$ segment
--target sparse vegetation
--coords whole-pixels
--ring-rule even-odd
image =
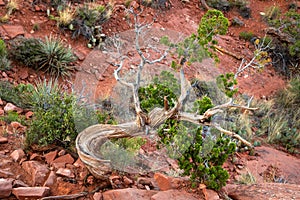
[[[249,41],[255,37],[256,36],[252,33],[254,32],[243,32],[245,31],[241,32],[240,31],[239,38],[243,39],[247,41]]]

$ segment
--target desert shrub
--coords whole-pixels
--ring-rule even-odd
[[[93,107],[86,104],[80,103],[79,98],[77,98],[75,94],[66,92],[58,85],[57,81],[50,80],[37,83],[37,85],[32,95],[32,105],[31,107],[34,112],[34,116],[26,135],[26,143],[28,147],[35,143],[40,146],[51,145],[56,145],[66,147],[68,148],[73,147],[77,134],[87,127],[97,123],[113,121],[112,117],[109,115],[103,115],[103,113],[94,109]]]
[[[10,63],[11,64],[8,58],[7,59],[7,55],[8,55],[6,46],[5,42],[1,39],[0,40],[0,70],[7,70],[11,68],[11,67]]]
[[[70,65],[76,60],[76,58],[69,47],[65,47],[61,40],[54,38],[50,36],[45,38],[45,42],[40,39],[32,38],[26,39],[28,38],[21,38],[17,40],[12,43],[12,47],[10,51],[12,58],[20,62],[25,65],[33,68],[37,70],[42,70],[48,73],[53,76],[70,76],[70,72],[74,70],[74,66]]]
[[[244,32],[240,32],[239,37],[241,39],[245,39],[243,40],[249,41],[256,36],[254,34],[253,32],[246,32],[242,31]]]
[[[257,122],[259,130],[259,134],[267,136],[267,141],[271,143],[276,143],[281,145],[291,152],[295,152],[296,148],[300,148],[300,116],[300,111],[299,107],[300,103],[300,78],[293,78],[290,82],[287,88],[278,92],[274,99],[261,114],[258,112],[260,118]]]
[[[216,139],[214,134],[209,129],[207,132],[207,127],[200,127],[176,120],[177,119],[169,119],[159,128],[158,133],[160,140],[158,143],[158,148],[166,148],[167,152],[170,157],[178,159],[180,168],[184,171],[183,175],[189,175],[193,185],[200,183],[205,183],[210,188],[219,190],[224,185],[229,177],[228,172],[222,168],[222,165],[226,160],[235,150],[235,143],[231,142],[229,138],[221,136]],[[164,106],[164,97],[173,97],[167,100],[169,105],[173,105],[179,86],[177,81],[173,81],[175,77],[172,74],[164,72],[164,75],[169,74],[163,78],[157,77],[154,79],[157,81],[155,85],[151,84],[139,90],[139,96],[142,103],[146,99],[148,104],[141,104],[142,109],[148,111],[155,106],[162,107]],[[193,111],[202,114],[214,105],[208,96],[204,96],[194,102],[194,106]],[[175,91],[168,88],[169,83]],[[202,130],[206,128],[206,132]]]

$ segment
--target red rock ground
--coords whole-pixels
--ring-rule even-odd
[[[71,33],[59,30],[54,20],[49,20],[46,14],[46,9],[42,4],[37,7],[33,7],[30,1],[24,0],[20,0],[20,9],[13,14],[8,24],[22,26],[26,37],[43,37],[50,34],[60,37],[73,48],[73,50],[85,58],[92,51],[86,47],[86,41],[82,38],[75,40],[71,39]],[[252,17],[249,19],[242,19],[245,24],[243,27],[230,26],[227,36],[219,37],[219,45],[231,52],[244,57],[249,58],[253,49],[249,43],[239,39],[239,33],[242,31],[251,31],[259,36],[263,36],[266,25],[263,21],[259,13],[265,11],[266,8],[274,5],[279,6],[284,12],[290,2],[285,0],[271,1],[249,0],[249,4],[252,11]],[[159,11],[157,19],[153,26],[159,28],[171,29],[186,34],[194,33],[200,20],[205,12],[197,0],[192,0],[183,2],[178,0],[172,0],[172,9],[164,11]],[[285,78],[277,74],[271,66],[267,66],[262,72],[249,74],[247,76],[244,74],[238,79],[239,83],[240,92],[255,96],[257,98],[266,98],[270,97],[279,89],[285,87]],[[124,16],[123,9],[119,6],[124,4],[122,1],[115,1],[116,8],[111,18],[103,27],[104,32],[109,35],[131,29],[123,20]],[[102,182],[96,181],[87,185],[65,181],[61,181],[52,187],[53,195],[78,193],[86,189],[90,191]],[[26,82],[33,82],[38,75],[30,69],[17,65],[13,71],[0,74],[0,79],[8,79],[16,83]],[[240,62],[234,58],[225,54],[219,53],[220,62],[215,70],[221,73],[235,71]],[[108,68],[104,74],[103,78],[98,84],[98,89],[97,96],[103,96],[108,95],[115,84],[112,74],[112,69]],[[8,143],[4,144],[0,144],[0,152],[7,154],[22,146],[23,134],[8,134]],[[13,162],[4,167],[14,169],[14,173],[19,175],[26,182],[30,182],[30,176],[21,168],[19,163]],[[275,166],[283,170],[282,174],[294,163],[300,163],[295,158],[291,157],[284,162],[285,166],[280,168],[276,163],[280,161],[280,155],[277,155],[279,160],[275,161]],[[144,18],[151,19],[157,11],[146,7],[143,13]],[[235,10],[225,13],[225,16],[230,20],[240,15]],[[263,167],[267,167],[274,164],[274,160],[264,161]],[[249,164],[247,161],[242,164],[250,167],[248,169],[260,171],[256,168],[252,168],[255,164]],[[0,0],[0,16],[4,15],[5,9]],[[0,25],[1,38],[8,39],[4,33],[3,29]],[[38,31],[32,31],[33,27],[37,23],[40,27]],[[187,76],[191,76],[196,73],[187,71]],[[257,160],[255,163],[260,166],[263,160]],[[249,159],[247,156],[241,155],[241,160]],[[206,76],[199,72],[198,77]],[[80,61],[76,64],[80,65],[82,61]],[[1,126],[2,131],[6,127]],[[28,152],[30,156],[33,152]],[[216,66],[207,66],[212,68]],[[0,135],[3,134],[0,129]]]

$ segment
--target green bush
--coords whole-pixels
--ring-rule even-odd
[[[55,145],[68,148],[73,146],[78,133],[87,127],[97,123],[101,123],[100,119],[105,122],[114,120],[110,115],[103,115],[103,113],[95,110],[87,105],[80,103],[78,98],[73,94],[62,90],[56,81],[51,80],[47,83],[46,81],[38,83],[32,95],[32,109],[34,112],[34,116],[26,135],[26,143],[28,147],[35,143],[40,146],[51,145]]]
[[[254,32],[246,32],[242,31],[244,32],[240,32],[239,37],[241,39],[245,39],[243,40],[249,41],[256,36],[252,33]]]
[[[11,67],[9,59],[7,57],[7,50],[5,42],[1,39],[0,40],[0,70],[9,70]]]
[[[60,39],[56,39],[50,36],[45,38],[45,42],[40,39],[32,38],[26,39],[28,38],[22,38],[17,40],[12,43],[12,48],[10,51],[12,56],[11,57],[25,65],[33,68],[37,70],[42,70],[49,73],[53,76],[70,76],[70,72],[74,70],[74,66],[69,65],[77,59],[73,54],[70,48],[65,47]]]

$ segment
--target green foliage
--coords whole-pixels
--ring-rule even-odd
[[[242,32],[240,32],[239,37],[241,39],[245,39],[243,40],[249,41],[256,36],[252,33],[254,32],[250,32],[244,31]]]
[[[222,169],[222,165],[226,160],[235,150],[235,144],[231,142],[228,138],[220,137],[215,141],[214,137],[211,134],[203,135],[202,127],[197,127],[194,125],[184,123],[175,119],[169,119],[159,128],[158,133],[160,140],[157,147],[165,147],[169,156],[172,158],[178,159],[180,168],[184,171],[183,175],[189,175],[193,184],[204,183],[210,188],[219,190],[223,186],[224,186],[229,176],[226,170]],[[167,85],[175,82],[173,77],[169,76],[161,79],[156,78],[156,86],[152,84],[139,90],[139,96],[142,101],[147,100],[147,104],[141,104],[142,109],[149,111],[153,107],[158,105],[163,106],[163,98],[171,96],[175,98],[174,92]],[[202,98],[194,102],[194,111],[201,115],[208,109],[213,107],[211,99],[204,95]],[[163,94],[158,92],[157,90],[163,90]],[[171,107],[172,105],[172,101],[168,100]],[[178,86],[172,86],[176,90]]]
[[[12,48],[10,51],[12,55],[11,57],[18,61],[27,66],[32,67],[37,70],[42,70],[49,73],[54,76],[70,76],[70,72],[74,70],[74,66],[69,65],[77,59],[73,54],[70,48],[65,47],[60,39],[56,39],[50,36],[45,38],[45,42],[39,39],[32,38],[26,39],[28,38],[23,38],[16,41],[12,44]]]
[[[194,102],[194,109],[196,112],[197,113],[201,115],[205,113],[208,109],[213,108],[214,106],[211,99],[207,96],[203,96],[202,99],[199,99]]]
[[[217,77],[217,82],[218,86],[226,95],[227,96],[231,98],[235,94],[238,92],[238,88],[234,89],[234,86],[237,85],[237,79],[233,77],[236,76],[232,73],[227,73],[224,75],[222,74]]]
[[[12,122],[18,122],[22,124],[22,125],[26,125],[25,118],[25,116],[21,115],[20,115],[15,111],[10,111],[6,114],[8,115],[0,116],[0,121],[3,121],[7,123],[8,124]]]
[[[166,71],[162,71],[160,75],[160,76],[154,78],[153,80],[153,84],[149,84],[147,87],[143,87],[139,88],[139,92],[140,104],[143,110],[147,112],[149,112],[155,107],[163,107],[164,105],[164,97],[167,97],[168,103],[170,107],[174,106],[174,102],[175,102],[177,98],[175,93],[173,92],[179,90],[179,86],[177,82],[177,80],[172,73]]]
[[[7,57],[7,50],[5,42],[1,39],[0,40],[0,70],[9,70],[11,67],[9,59]]]
[[[73,108],[75,104],[76,100],[74,96],[61,91],[59,87],[57,82],[48,81],[48,84],[45,80],[43,83],[39,83],[37,87],[33,93],[33,103],[32,107],[35,114],[30,126],[26,134],[26,142],[27,146],[31,146],[33,144],[37,144],[42,146],[46,145],[53,144],[60,146],[68,147],[69,143],[75,141],[77,134],[75,127],[73,115]]]
[[[16,86],[15,86],[9,82],[5,81],[0,81],[0,95],[1,99],[6,100],[4,101],[10,102],[19,107],[24,108],[30,108],[32,102],[31,97],[34,87],[30,84],[20,84]]]
[[[179,164],[180,168],[184,170],[183,175],[190,175],[190,176],[192,182],[203,183],[209,188],[217,190],[221,189],[222,185],[224,187],[229,176],[228,172],[222,168],[223,163],[226,161],[229,156],[235,152],[235,143],[231,142],[229,138],[219,137],[216,141],[209,153],[204,156],[202,152],[203,144],[205,141],[202,136],[201,132],[201,128],[197,128],[196,134],[189,147],[179,159]]]
[[[87,105],[80,103],[78,99],[74,94],[70,94],[62,90],[56,81],[51,80],[47,83],[46,81],[38,83],[32,94],[32,103],[31,107],[34,112],[34,116],[29,128],[26,133],[26,143],[28,147],[35,143],[40,146],[51,145],[56,145],[68,148],[73,146],[78,133],[87,127],[97,123],[106,122],[112,122],[113,118],[109,115],[95,110]]]
[[[37,64],[33,61],[37,51],[38,51],[40,43],[40,39],[32,38],[20,38],[15,40],[14,40],[11,45],[12,46],[9,52],[10,52],[10,57],[15,60],[27,66],[34,66]]]
[[[207,50],[210,56],[215,57],[213,58],[217,59],[216,55],[209,51],[208,50],[208,48],[215,50],[213,45],[218,43],[217,42],[213,37],[214,36],[218,34],[222,35],[226,34],[229,24],[228,18],[224,17],[223,13],[217,10],[209,10],[201,19],[197,32],[198,32],[198,35],[196,36],[198,40],[200,45],[204,47],[205,50]]]

